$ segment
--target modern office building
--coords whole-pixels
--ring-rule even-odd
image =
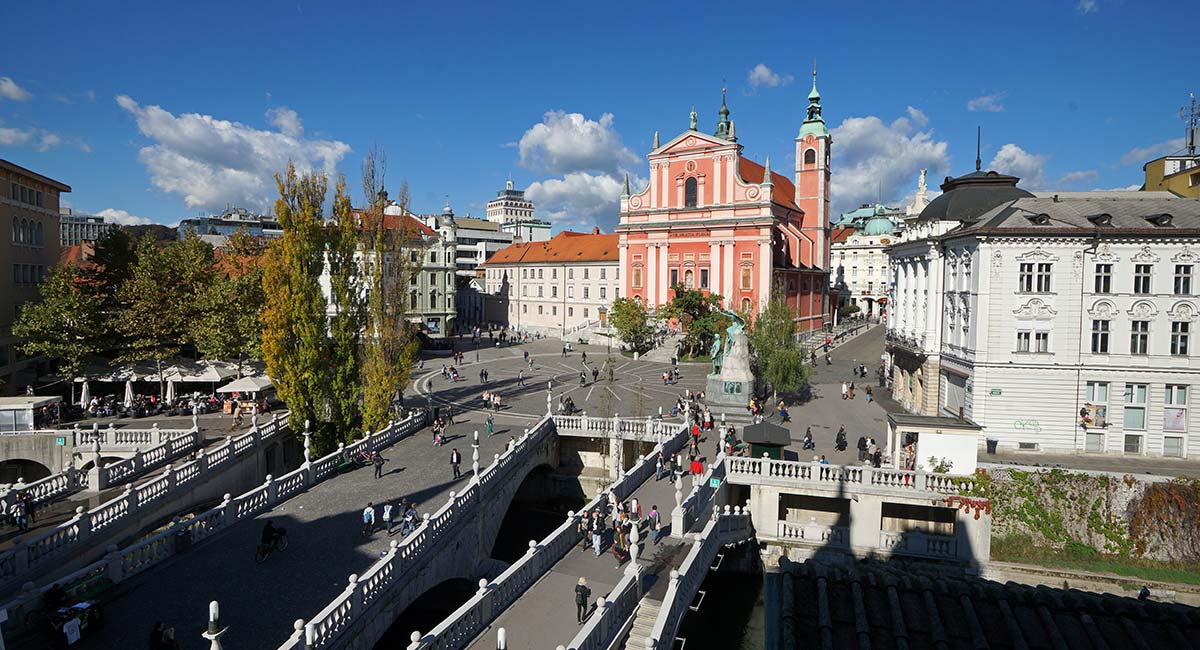
[[[549,240],[551,224],[535,218],[535,205],[525,197],[525,190],[516,190],[513,180],[507,180],[505,189],[498,191],[496,197],[487,203],[486,212],[488,221],[499,224],[501,231],[511,236],[513,241],[522,242],[539,242]]]
[[[111,229],[118,227],[116,223],[107,223],[103,217],[92,215],[74,213],[71,208],[61,207],[60,212],[60,245],[66,247],[79,245],[84,241],[98,241]]]
[[[249,235],[266,239],[282,237],[282,228],[274,216],[258,214],[242,208],[231,208],[218,215],[186,218],[181,221],[178,227],[178,235],[181,241],[188,232],[195,232],[202,240],[211,244],[217,249],[223,248],[227,239],[240,230],[245,230]]]

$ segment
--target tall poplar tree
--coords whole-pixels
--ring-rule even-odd
[[[333,315],[330,320],[330,396],[329,401],[330,421],[338,440],[342,442],[351,442],[360,424],[362,395],[361,372],[361,338],[364,325],[364,290],[359,260],[360,236],[344,177],[338,177],[332,206],[333,218],[326,226],[326,261],[330,276],[330,299]]]
[[[27,355],[52,357],[60,360],[59,371],[71,385],[71,399],[74,403],[74,379],[82,370],[86,358],[99,353],[103,348],[104,317],[99,299],[87,289],[84,274],[75,266],[63,265],[54,268],[47,280],[40,288],[41,300],[26,304],[13,327],[14,334],[25,339],[20,349]]]
[[[290,423],[294,430],[301,430],[306,419],[316,423],[327,420],[328,376],[329,359],[327,351],[326,306],[319,284],[324,261],[324,238],[322,212],[327,189],[327,178],[319,173],[299,174],[290,163],[285,173],[276,177],[279,196],[275,206],[275,215],[283,229],[283,236],[271,242],[264,260],[263,288],[266,298],[262,316],[262,345],[268,373],[272,378],[279,396],[290,408]],[[337,434],[326,426],[316,426],[314,443],[317,453],[326,453],[336,447]]]

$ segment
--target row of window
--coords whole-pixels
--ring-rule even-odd
[[[1187,413],[1189,386],[1176,384],[1165,384],[1162,430],[1170,432],[1186,432],[1188,419]],[[1150,384],[1138,383],[1125,383],[1124,387],[1123,402],[1124,407],[1123,424],[1125,430],[1145,431],[1147,426],[1147,398]],[[1086,399],[1089,404],[1107,406],[1109,401],[1110,382],[1089,381],[1086,385]]]
[[[1025,293],[1048,293],[1052,290],[1051,285],[1053,263],[1024,263],[1019,264],[1018,291]],[[1148,295],[1153,293],[1153,264],[1135,264],[1132,280],[1132,293],[1136,295]],[[1172,294],[1183,296],[1192,295],[1194,268],[1189,264],[1176,264],[1174,268]],[[1109,294],[1113,292],[1113,264],[1109,263],[1095,264],[1094,292],[1098,294]]]
[[[544,273],[545,269],[541,268],[535,269],[521,268],[521,279],[544,279]],[[599,268],[599,279],[603,280],[607,279],[607,268]],[[589,267],[582,267],[582,279],[586,280],[589,279]],[[575,279],[574,268],[567,268],[567,279]],[[551,279],[557,279],[557,268],[551,268]],[[498,278],[502,271],[498,270],[492,272],[498,275],[492,276]],[[619,279],[619,269],[617,269],[614,279]]]
[[[1132,320],[1130,324],[1130,339],[1129,354],[1134,355],[1147,355],[1150,329],[1150,321],[1144,320]],[[1190,321],[1171,321],[1170,354],[1176,356],[1187,356],[1189,351],[1190,331]],[[1111,320],[1092,320],[1091,352],[1099,354],[1106,354],[1111,352],[1110,340],[1111,328]],[[1018,347],[1020,347],[1020,338],[1018,338]],[[1043,352],[1047,350],[1036,350]]]
[[[17,183],[10,183],[10,199],[33,206],[39,207],[43,207],[43,192],[34,189],[26,187]]]
[[[13,264],[13,284],[17,286],[37,285],[43,283],[48,273],[48,267],[43,265],[19,264]]]
[[[569,318],[574,317],[574,311],[573,307],[566,307],[566,316]],[[544,306],[542,305],[537,305],[537,315],[545,315]],[[589,318],[589,308],[585,307],[582,310],[582,317],[586,319]],[[521,307],[521,313],[528,314],[529,305],[524,303]],[[551,304],[550,308],[551,310],[550,315],[557,316],[557,306]],[[510,313],[515,313],[516,305],[510,305]]]
[[[24,219],[14,216],[12,219],[12,231],[11,238],[13,243],[18,244],[34,246],[39,246],[43,245],[44,230],[42,223],[34,220]]]
[[[566,298],[571,299],[575,298],[574,284],[566,286]],[[590,291],[588,286],[582,286],[581,298],[585,300],[590,299]],[[607,287],[599,287],[599,298],[602,300],[607,300]],[[550,298],[558,298],[558,286],[553,284],[550,288],[551,291]],[[536,298],[544,298],[544,287],[539,285],[536,288]],[[523,284],[521,293],[522,297],[529,297],[529,286]],[[613,286],[614,299],[619,298],[619,288]],[[513,296],[513,288],[510,284],[509,289],[509,296]]]
[[[429,291],[429,309],[437,309],[438,299],[438,292],[435,288]],[[418,291],[410,291],[410,304],[409,309],[415,311],[419,309],[418,304]],[[445,309],[454,309],[453,301],[453,297],[448,294],[445,297]]]

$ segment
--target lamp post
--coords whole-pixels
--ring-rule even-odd
[[[606,316],[607,318],[608,309],[601,305],[598,309],[599,319],[602,327],[606,327],[607,323]],[[611,334],[606,337],[606,353],[611,354]]]

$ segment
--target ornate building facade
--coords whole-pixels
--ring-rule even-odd
[[[657,135],[648,157],[650,182],[642,191],[632,192],[627,177],[620,205],[619,248],[623,293],[653,307],[670,302],[678,285],[722,296],[727,307],[749,313],[759,312],[774,292],[782,293],[797,315],[798,327],[803,330],[823,326],[828,311],[830,135],[822,117],[815,76],[806,117],[795,140],[796,154],[795,182],[771,170],[769,157],[763,166],[743,156],[724,98],[716,131],[711,135],[698,131],[696,112],[692,111],[690,128],[661,146]]]

